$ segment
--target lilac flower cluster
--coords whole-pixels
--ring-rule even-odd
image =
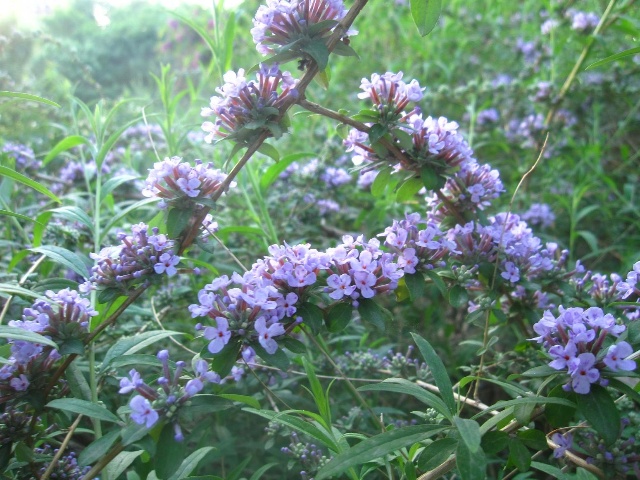
[[[627,299],[633,295],[640,297],[640,260],[633,265],[633,269],[627,274],[626,280],[617,284],[616,288],[620,295],[621,299]]]
[[[2,147],[2,152],[6,154],[15,161],[15,169],[18,171],[36,171],[41,167],[42,163],[39,159],[38,161],[32,148],[23,144],[11,142],[6,142]]]
[[[117,246],[104,247],[98,254],[90,253],[91,258],[95,260],[96,264],[91,270],[91,281],[100,288],[112,288],[124,293],[128,292],[135,286],[141,283],[150,281],[153,276],[165,273],[169,276],[177,274],[177,265],[181,258],[173,253],[174,242],[163,234],[159,234],[157,228],[152,228],[152,235],[149,235],[149,229],[146,224],[142,223],[133,226],[131,236],[121,232],[117,236],[121,243]]]
[[[275,53],[285,47],[289,50],[302,51],[303,43],[309,43],[312,39],[326,37],[346,14],[343,0],[267,0],[267,4],[260,6],[253,20],[254,27],[250,30],[258,52],[264,55]],[[347,35],[356,35],[356,31],[350,30]]]
[[[488,226],[475,222],[470,222],[464,225],[457,225],[447,231],[447,239],[454,243],[456,248],[452,250],[452,258],[460,262],[464,265],[473,265],[485,262],[494,262],[499,252],[501,260],[499,271],[502,278],[512,284],[516,283],[525,278],[531,280],[538,278],[559,268],[564,264],[566,254],[561,254],[560,259],[555,258],[559,247],[554,243],[548,243],[544,246],[538,237],[534,236],[530,228],[515,214],[502,213],[490,218]]]
[[[592,12],[584,12],[573,9],[568,9],[565,16],[571,23],[571,28],[576,31],[582,33],[589,33],[596,28],[600,20],[599,16]]]
[[[296,432],[291,432],[291,441],[288,447],[282,447],[281,452],[299,461],[304,470],[300,471],[301,480],[313,480],[313,474],[321,468],[333,458],[325,455],[322,449],[313,444],[306,442],[302,442]]]
[[[91,468],[90,466],[81,467],[78,463],[76,452],[70,451],[69,453],[60,457],[56,463],[54,468],[49,477],[53,479],[75,480],[79,480],[85,476]],[[38,471],[39,475],[43,475],[49,466],[49,462],[58,452],[57,448],[53,448],[49,445],[44,445],[43,447],[34,449],[34,453],[42,457],[46,457],[49,461],[45,461],[43,466]],[[26,476],[18,478],[32,478],[32,472],[24,472]]]
[[[542,203],[533,203],[528,210],[520,215],[521,220],[528,222],[531,225],[538,225],[543,228],[547,228],[553,225],[556,217],[548,204]]]
[[[230,278],[226,276],[219,277],[198,293],[199,304],[194,304],[189,307],[192,317],[209,317],[216,326],[197,327],[203,330],[204,338],[210,341],[208,348],[211,353],[219,353],[232,339],[246,345],[258,343],[269,354],[275,353],[279,346],[275,338],[286,334],[304,320],[297,314],[298,307],[306,301],[312,293],[325,291],[332,300],[349,302],[356,308],[361,297],[367,299],[395,289],[403,273],[399,265],[393,262],[394,255],[380,251],[380,243],[375,238],[367,241],[361,236],[355,239],[350,236],[344,236],[342,245],[320,252],[304,244],[289,246],[272,245],[269,249],[270,255],[255,263],[251,269],[242,276],[236,273]]]
[[[256,75],[258,81],[247,81],[243,69],[239,69],[237,73],[230,71],[223,76],[225,84],[215,90],[221,95],[210,98],[210,107],[202,109],[201,115],[205,117],[214,116],[218,118],[213,122],[207,121],[202,124],[202,130],[209,134],[204,138],[207,143],[211,143],[215,137],[233,139],[241,143],[246,143],[256,136],[265,131],[277,138],[286,130],[286,124],[279,119],[281,108],[297,98],[298,93],[296,89],[297,80],[293,78],[289,72],[281,72],[277,65],[270,66],[262,65]]]
[[[9,326],[43,335],[61,345],[70,340],[78,340],[83,341],[86,336],[90,319],[97,314],[87,298],[83,298],[77,291],[65,289],[58,292],[47,291],[46,295],[50,301],[38,300],[30,307],[23,309],[22,320],[10,320]],[[22,340],[10,340],[11,348],[11,355],[7,363],[0,368],[0,402],[14,396],[18,393],[25,392],[30,388],[42,388],[47,384],[46,372],[50,371],[52,366],[62,355],[57,350],[50,346]]]
[[[176,362],[175,369],[172,374],[169,363],[169,352],[163,349],[156,355],[162,364],[163,371],[162,376],[157,379],[158,388],[154,388],[145,383],[138,371],[134,369],[130,370],[129,377],[125,377],[120,380],[119,394],[128,394],[134,391],[138,394],[131,398],[129,405],[131,409],[130,417],[136,423],[151,428],[162,419],[168,421],[173,424],[175,441],[184,441],[184,436],[178,420],[178,410],[194,396],[203,390],[205,383],[219,384],[221,380],[218,374],[209,370],[207,362],[201,359],[196,360],[193,367],[196,376],[181,386],[181,380],[186,364],[182,361]]]
[[[421,87],[415,78],[408,83],[402,82],[403,72],[398,73],[388,72],[382,75],[375,73],[371,75],[371,81],[363,77],[360,87],[363,92],[358,94],[358,98],[363,99],[370,99],[375,107],[379,110],[382,123],[391,123],[405,116],[413,114],[419,114],[420,110],[416,107],[408,114],[403,112],[410,102],[419,102],[422,98],[425,87]]]
[[[162,209],[177,206],[183,208],[190,204],[198,204],[199,200],[208,199],[221,188],[222,184],[227,177],[221,170],[214,168],[213,163],[203,164],[201,160],[196,160],[194,166],[187,162],[183,162],[180,157],[165,158],[162,162],[156,162],[153,169],[150,169],[142,194],[146,197],[157,197],[162,199],[158,206]]]
[[[611,345],[605,350],[603,346],[608,334],[616,338],[626,330],[626,326],[618,323],[612,314],[606,314],[599,307],[591,307],[587,309],[576,307],[566,309],[560,306],[557,318],[549,311],[545,311],[543,318],[532,327],[539,336],[531,339],[543,344],[552,360],[549,364],[554,369],[564,371],[570,376],[569,382],[563,387],[567,390],[572,390],[580,394],[589,394],[592,384],[602,380],[602,371],[606,368],[612,371],[634,371],[637,363],[625,359],[634,352],[631,345],[625,341],[619,341]]]

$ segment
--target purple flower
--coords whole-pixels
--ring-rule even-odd
[[[274,323],[267,327],[265,317],[260,317],[255,322],[254,326],[259,335],[259,341],[262,347],[270,354],[274,354],[278,348],[277,342],[272,337],[283,335],[285,332],[283,325],[279,323]]]
[[[573,435],[569,432],[563,435],[557,432],[551,436],[551,440],[558,446],[554,449],[554,458],[560,458],[564,455],[567,450],[571,448],[573,441]]]
[[[377,280],[376,276],[366,271],[356,271],[353,275],[354,280],[355,284],[364,298],[372,298],[375,294],[374,290],[371,288],[376,284]]]
[[[188,381],[184,388],[187,398],[195,395],[201,391],[204,387],[203,382],[199,378],[195,378]]]
[[[150,428],[158,421],[159,417],[158,413],[153,408],[148,400],[140,395],[136,395],[131,400],[129,405],[132,411],[131,414],[131,419],[138,424],[147,426],[145,428]]]
[[[549,354],[554,360],[548,365],[557,370],[561,370],[569,367],[571,361],[575,359],[577,352],[577,346],[572,342],[570,340],[564,348],[562,345],[555,345],[549,349]]]
[[[504,265],[505,271],[500,274],[505,279],[513,283],[517,282],[520,278],[519,274],[519,270],[513,262],[508,261]]]
[[[139,373],[135,369],[131,369],[129,373],[131,380],[125,377],[120,380],[120,387],[119,394],[126,394],[131,392],[137,388],[138,386],[142,385],[143,381]]]
[[[588,394],[590,390],[590,384],[594,383],[601,377],[598,369],[594,367],[597,358],[591,353],[581,353],[580,355],[569,362],[569,372],[571,375],[571,386],[574,391],[581,394]]]
[[[606,366],[615,371],[619,370],[632,371],[636,368],[636,363],[632,360],[626,360],[624,359],[633,353],[633,349],[630,344],[624,341],[622,341],[617,344],[610,346],[605,357],[602,359]]]
[[[214,354],[220,352],[229,341],[232,333],[228,330],[229,324],[227,319],[223,317],[215,317],[216,327],[206,327],[204,330],[204,336],[207,340],[211,340],[208,347],[209,351]]]
[[[337,274],[333,274],[327,278],[327,286],[334,290],[328,295],[333,299],[338,300],[344,296],[348,296],[352,294],[355,289],[355,285],[351,285],[351,276],[344,274],[338,276]]]
[[[15,377],[10,380],[10,385],[14,390],[19,391],[25,391],[29,388],[30,383],[27,377],[23,374],[22,373],[19,377]]]
[[[176,274],[177,270],[175,266],[180,262],[180,257],[167,252],[162,254],[159,259],[159,263],[154,264],[154,271],[158,274],[166,273],[168,276],[172,276]]]

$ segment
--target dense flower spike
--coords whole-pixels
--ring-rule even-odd
[[[37,160],[34,152],[32,148],[26,145],[12,142],[6,142],[2,147],[2,152],[6,154],[15,161],[15,169],[18,171],[36,171],[41,167],[42,163],[41,161]]]
[[[147,197],[158,197],[162,199],[159,205],[162,210],[175,205],[184,209],[190,203],[197,204],[201,201],[209,198],[220,189],[222,184],[227,177],[221,170],[214,168],[212,162],[206,165],[197,159],[193,167],[187,162],[182,162],[180,157],[173,157],[154,164],[154,168],[149,171],[142,194]],[[231,186],[235,186],[234,182]]]
[[[382,75],[375,73],[371,75],[371,81],[363,77],[360,88],[364,91],[358,94],[358,98],[363,99],[370,99],[375,107],[380,111],[382,122],[385,123],[392,122],[407,114],[403,113],[404,109],[408,106],[410,102],[418,102],[422,99],[425,88],[420,86],[418,82],[414,79],[408,84],[402,81],[403,71],[398,73],[388,72]],[[420,110],[417,107],[410,113],[415,114],[419,114]]]
[[[40,334],[54,341],[64,349],[66,343],[80,342],[80,346],[87,335],[90,318],[98,314],[92,307],[89,300],[81,296],[77,291],[65,289],[58,292],[47,291],[46,295],[50,301],[38,300],[30,307],[24,309],[22,319],[9,321],[9,326]],[[8,362],[0,368],[0,404],[5,396],[9,397],[18,392],[25,392],[30,388],[43,388],[47,380],[46,373],[62,355],[53,347],[23,340],[11,340],[11,355]]]
[[[211,143],[215,137],[233,139],[241,143],[246,143],[264,131],[268,131],[270,136],[280,137],[287,127],[285,120],[278,120],[281,107],[297,98],[298,93],[295,87],[297,82],[289,72],[281,72],[277,65],[271,66],[261,65],[260,70],[256,74],[258,81],[247,81],[244,75],[244,70],[240,69],[237,73],[230,71],[224,75],[225,84],[215,90],[221,95],[211,97],[209,108],[203,108],[201,114],[205,117],[214,116],[218,118],[213,122],[207,121],[202,124],[202,129],[209,134],[205,138],[206,143]]]
[[[286,47],[290,50],[303,52],[304,45],[317,38],[322,38],[328,35],[345,15],[346,11],[343,0],[267,0],[267,4],[260,6],[253,20],[254,28],[250,29],[258,52],[265,55],[279,51],[282,47]],[[347,35],[356,35],[356,30],[350,30]]]
[[[631,346],[625,341],[620,341],[611,345],[607,349],[603,348],[604,342],[608,335],[617,337],[626,330],[626,326],[618,323],[611,314],[606,314],[599,307],[591,307],[587,309],[576,307],[566,309],[560,306],[558,317],[554,317],[550,311],[546,311],[542,319],[533,326],[534,330],[539,336],[531,339],[543,344],[552,360],[548,365],[557,370],[564,370],[570,377],[569,383],[564,388],[580,394],[589,394],[592,385],[601,379],[601,372],[606,366],[612,371],[634,371],[637,363],[625,358],[633,353]]]
[[[157,228],[152,228],[152,235],[148,235],[148,226],[143,223],[132,226],[132,235],[127,235],[122,232],[117,235],[121,242],[120,246],[105,247],[98,254],[92,253],[91,257],[97,262],[91,271],[91,281],[101,288],[106,289],[111,288],[123,293],[127,293],[137,285],[150,281],[156,275],[160,275],[164,273],[171,276],[177,273],[176,266],[180,258],[173,253],[174,242],[163,234],[159,234]]]

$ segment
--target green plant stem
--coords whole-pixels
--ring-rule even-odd
[[[90,480],[96,477],[117,455],[123,451],[125,447],[122,443],[118,442],[110,451],[83,476],[81,480]]]
[[[342,380],[345,381],[348,388],[365,409],[367,409],[383,433],[385,429],[384,423],[380,420],[378,418],[375,413],[348,378],[334,361],[330,353],[326,349],[324,345],[322,345],[308,329],[303,329],[306,335],[322,353],[339,375]]]
[[[545,119],[544,128],[548,129],[562,101],[568,92],[576,77],[583,65],[594,43],[595,39],[603,29],[606,22],[617,0],[610,0],[607,6],[589,40],[583,49],[579,57],[561,88],[555,100],[554,104],[549,111]]]

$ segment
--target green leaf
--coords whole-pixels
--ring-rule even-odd
[[[372,299],[359,298],[358,311],[362,319],[372,324],[380,330],[384,330],[385,320],[390,320],[391,316],[389,312],[378,304]]]
[[[266,143],[262,143],[262,145],[258,148],[258,152],[271,158],[276,162],[279,162],[280,158],[280,155],[278,151],[275,147],[271,145]]]
[[[31,94],[17,92],[5,91],[0,91],[0,97],[18,98],[21,99],[41,103],[60,108],[59,104],[50,100]]]
[[[108,422],[119,423],[120,419],[108,410],[100,405],[85,400],[73,398],[62,398],[50,401],[46,406],[47,407],[84,415],[91,418]]]
[[[291,337],[285,336],[278,339],[278,341],[281,347],[286,349],[293,353],[298,354],[303,354],[307,353],[307,348],[305,344],[298,340]]]
[[[83,341],[78,338],[67,338],[60,341],[59,346],[59,351],[60,355],[68,355],[72,354],[81,355],[84,353],[85,347]]]
[[[306,53],[314,60],[317,65],[319,71],[323,71],[327,66],[329,58],[329,52],[325,43],[324,39],[318,39],[310,42],[306,45],[301,48],[302,51]]]
[[[405,202],[414,199],[415,195],[423,188],[423,184],[421,179],[413,177],[407,180],[399,187],[396,193],[396,201],[401,202]]]
[[[418,469],[425,471],[430,471],[446,461],[449,457],[456,449],[459,440],[452,438],[442,438],[426,446],[420,455],[418,463]]]
[[[511,439],[509,443],[509,454],[508,461],[512,463],[519,471],[524,472],[529,470],[531,464],[532,456],[526,446],[520,441],[516,439]]]
[[[260,480],[263,474],[271,468],[280,464],[276,462],[272,463],[270,463],[262,466],[257,470],[255,472],[250,478],[249,480]],[[189,478],[193,479],[193,476]]]
[[[38,223],[37,220],[31,217],[13,212],[8,210],[2,209],[0,209],[0,215],[9,216],[17,218],[26,221]]]
[[[256,409],[260,409],[260,405],[258,401],[254,398],[249,396],[237,394],[217,394],[216,396],[229,400],[236,402],[244,403],[245,404]]]
[[[321,468],[315,476],[316,480],[322,480],[341,473],[350,468],[359,465],[384,457],[388,454],[436,435],[447,428],[439,425],[418,425],[400,428],[382,433],[367,439],[359,443],[345,452],[338,455]]]
[[[244,411],[258,415],[296,430],[302,432],[321,443],[326,447],[334,451],[338,451],[338,447],[333,439],[317,426],[307,421],[292,415],[286,412],[274,412],[270,410],[258,410],[250,408],[245,408]]]
[[[584,71],[599,67],[620,59],[635,55],[640,53],[640,47],[634,47],[615,54],[595,62],[589,65],[585,69]]]
[[[566,474],[558,468],[551,465],[541,463],[537,462],[531,462],[531,467],[542,472],[546,473],[555,479],[560,480],[576,480],[573,476]]]
[[[456,453],[456,464],[462,480],[485,480],[486,476],[486,458],[484,453],[481,448],[474,452],[470,450],[465,442],[458,442]]]
[[[296,161],[305,158],[310,158],[315,156],[315,153],[304,152],[302,153],[292,154],[284,157],[278,162],[275,164],[270,166],[262,176],[260,180],[260,188],[264,194],[268,189],[286,169],[290,165]]]
[[[82,136],[76,135],[72,135],[66,137],[57,143],[49,152],[42,161],[43,167],[49,163],[61,153],[82,144],[90,144],[89,140]]]
[[[449,294],[449,302],[453,307],[460,308],[467,306],[469,298],[467,290],[463,287],[459,285],[455,285],[450,288]]]
[[[273,366],[281,370],[286,371],[290,364],[290,360],[289,359],[282,349],[278,348],[273,354],[269,354],[262,346],[259,342],[254,342],[250,344],[255,351],[258,356],[268,364]]]
[[[219,374],[223,378],[227,376],[237,361],[241,346],[239,340],[232,340],[218,353],[214,354],[213,359],[209,362],[212,370]],[[203,353],[205,350],[207,354],[201,353],[202,358],[206,358],[211,355],[205,346]]]
[[[537,450],[543,450],[547,448],[546,435],[541,431],[533,428],[531,429],[518,431],[517,434],[518,439],[526,446],[532,449]]]
[[[413,339],[425,360],[433,376],[434,380],[449,411],[449,416],[454,415],[457,411],[455,400],[453,394],[453,387],[443,362],[437,354],[429,342],[418,334],[411,333]]]
[[[78,222],[82,224],[87,227],[93,235],[94,229],[93,221],[85,211],[76,206],[65,206],[56,208],[50,210],[51,212],[68,220],[74,222]]]
[[[87,466],[95,462],[104,456],[109,450],[112,445],[120,435],[120,431],[117,429],[106,434],[93,442],[83,449],[78,458],[79,466]]]
[[[427,276],[431,279],[442,295],[443,297],[447,297],[447,288],[445,283],[437,272],[433,270],[427,270],[426,272]]]
[[[111,368],[111,362],[117,359],[121,362],[120,357],[133,354],[150,345],[168,337],[174,336],[185,335],[181,332],[166,330],[160,330],[156,331],[149,331],[129,337],[121,338],[107,351],[100,370],[103,374],[107,369]]]
[[[445,417],[452,421],[453,417],[447,406],[443,400],[435,394],[405,379],[396,378],[392,378],[376,384],[366,385],[358,388],[359,391],[388,391],[412,396],[432,408]]]
[[[116,214],[109,218],[109,221],[103,231],[101,242],[111,230],[112,228],[120,222],[120,220],[133,211],[145,205],[158,202],[158,198],[145,198],[132,204],[120,211]]]
[[[330,84],[331,76],[331,70],[328,65],[326,68],[318,72],[318,74],[314,76],[314,81],[320,85],[324,90],[328,90]]]
[[[371,193],[374,198],[380,198],[384,193],[391,177],[391,169],[385,168],[380,171],[375,178],[371,186]]]
[[[432,168],[428,167],[423,167],[421,170],[420,178],[424,187],[428,190],[434,191],[444,187],[445,179],[436,173]]]
[[[171,238],[178,238],[183,231],[187,226],[193,214],[193,210],[189,208],[186,209],[172,208],[168,212],[166,225],[167,229],[167,235]]]
[[[83,255],[79,254],[58,246],[49,245],[29,249],[30,251],[42,254],[48,257],[54,261],[73,271],[83,278],[88,278],[90,266],[92,263],[88,258]]]
[[[388,128],[378,123],[371,126],[368,133],[371,144],[375,144],[388,133]]]
[[[420,35],[424,37],[430,33],[438,22],[442,7],[442,0],[411,0],[411,14]]]
[[[108,464],[106,468],[106,472],[109,478],[115,479],[119,477],[122,473],[126,471],[129,466],[145,451],[143,450],[139,450],[135,451],[125,451],[120,453]]]
[[[323,310],[316,305],[310,302],[306,302],[301,305],[297,309],[296,313],[303,318],[303,323],[311,328],[312,332],[315,334],[319,333],[320,329],[322,325],[323,314]]]
[[[482,436],[481,446],[484,452],[490,455],[494,455],[507,448],[509,443],[510,439],[509,435],[504,432],[497,430],[487,432],[487,433]],[[546,447],[546,441],[545,443],[545,449]]]
[[[349,303],[341,302],[332,307],[326,314],[325,321],[327,328],[331,333],[338,333],[345,329],[352,319],[353,313],[353,306]]]
[[[350,56],[355,57],[359,59],[360,58],[357,52],[349,45],[341,41],[336,44],[332,52],[340,56]]]
[[[417,271],[416,273],[412,274],[405,274],[404,277],[405,283],[409,291],[410,296],[413,301],[422,298],[426,297],[426,286],[424,277],[421,272]]]
[[[9,168],[4,166],[0,166],[0,176],[4,176],[12,179],[18,182],[28,186],[33,189],[47,196],[56,202],[61,204],[61,200],[47,188],[41,184]]]
[[[185,457],[186,451],[185,442],[177,442],[174,437],[175,435],[173,424],[169,422],[162,429],[156,448],[158,454],[154,456],[154,468],[159,478],[163,479],[168,478],[175,473],[180,466]]]
[[[460,437],[472,454],[475,453],[481,449],[481,436],[479,424],[474,420],[459,418],[461,417],[455,416],[453,422],[457,429]]]
[[[578,410],[590,424],[601,436],[607,445],[613,444],[618,438],[620,434],[620,414],[613,400],[607,390],[603,387],[592,383],[590,393],[586,394],[576,394],[576,401]]]
[[[10,339],[24,341],[50,346],[56,349],[58,348],[57,344],[53,341],[39,334],[16,327],[0,325],[0,338]]]
[[[321,384],[316,375],[313,367],[306,357],[302,357],[303,366],[307,375],[311,389],[312,394],[317,407],[318,411],[325,422],[325,427],[330,429],[331,421],[331,412],[328,398],[324,391]]]
[[[107,180],[101,187],[100,195],[101,193],[100,202],[101,202],[116,188],[124,183],[131,182],[138,179],[138,176],[130,175],[118,175]]]

